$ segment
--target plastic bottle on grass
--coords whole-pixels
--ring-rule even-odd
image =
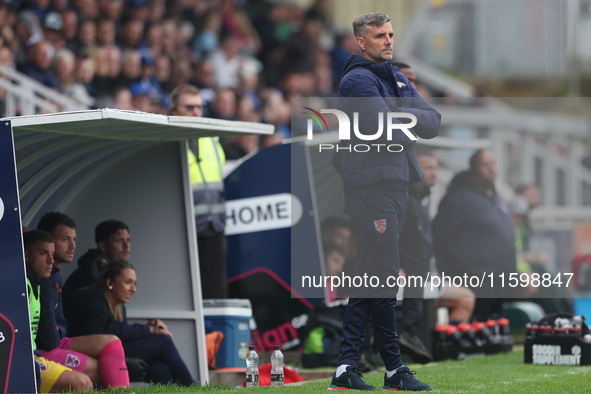
[[[271,371],[271,386],[276,387],[280,387],[284,385],[284,373],[283,364],[284,358],[279,345],[275,345],[274,351],[271,356],[271,362],[272,366]]]
[[[246,387],[259,387],[259,366],[258,368],[259,359],[258,355],[255,350],[255,346],[250,346],[246,361],[247,366],[246,371]]]

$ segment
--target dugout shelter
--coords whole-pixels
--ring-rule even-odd
[[[118,219],[129,225],[132,242],[131,262],[135,267],[138,278],[138,291],[127,307],[129,320],[146,323],[147,319],[158,317],[165,320],[175,336],[175,343],[193,376],[203,384],[208,382],[208,374],[202,302],[192,196],[187,157],[187,141],[194,138],[246,134],[273,134],[273,126],[256,123],[227,121],[205,118],[168,116],[109,109],[70,112],[5,118],[0,120],[0,271],[0,392],[36,392],[35,386],[21,226],[35,228],[42,215],[51,211],[60,211],[72,217],[77,223],[77,249],[74,263],[60,267],[64,281],[77,266],[77,259],[89,249],[95,248],[94,227],[103,220]]]

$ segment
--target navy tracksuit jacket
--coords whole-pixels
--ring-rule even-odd
[[[402,366],[395,323],[396,287],[387,284],[388,277],[394,278],[398,275],[399,263],[398,236],[402,227],[408,201],[408,183],[420,181],[423,177],[413,146],[415,142],[399,130],[394,130],[389,140],[385,131],[378,140],[369,141],[361,139],[352,131],[350,145],[379,143],[402,145],[404,149],[397,153],[374,149],[368,152],[344,151],[341,164],[341,174],[345,191],[346,208],[352,219],[357,245],[357,253],[354,270],[354,276],[378,277],[379,282],[374,281],[367,286],[353,288],[343,323],[343,334],[340,346],[339,364],[356,365],[368,322],[372,320],[381,355],[387,369],[392,370]],[[353,53],[346,62],[339,90],[339,108],[354,119],[353,113],[357,112],[359,131],[366,135],[374,134],[378,129],[378,116],[384,116],[382,126],[387,126],[386,114],[390,112],[401,112],[413,114],[418,122],[410,131],[420,138],[432,138],[438,135],[441,115],[423,100],[405,76],[389,63],[378,64]]]

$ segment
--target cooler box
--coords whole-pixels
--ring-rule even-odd
[[[224,338],[216,356],[216,368],[235,367],[246,367],[246,357],[251,340],[250,323],[252,316],[252,309],[250,300],[246,299],[205,299],[203,303],[204,320],[206,333],[210,333],[214,331],[222,331]]]

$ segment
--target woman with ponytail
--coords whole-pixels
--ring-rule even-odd
[[[173,337],[166,325],[159,319],[150,320],[147,324],[131,324],[127,322],[124,304],[128,302],[136,292],[137,278],[133,265],[127,262],[115,261],[107,264],[99,265],[100,269],[104,271],[100,285],[95,289],[82,290],[78,294],[75,310],[67,324],[70,330],[77,335],[85,335],[103,333],[109,333],[117,335],[122,341],[126,357],[140,359],[147,363],[147,378],[149,382],[162,384],[175,383],[184,386],[196,384],[172,341]]]

